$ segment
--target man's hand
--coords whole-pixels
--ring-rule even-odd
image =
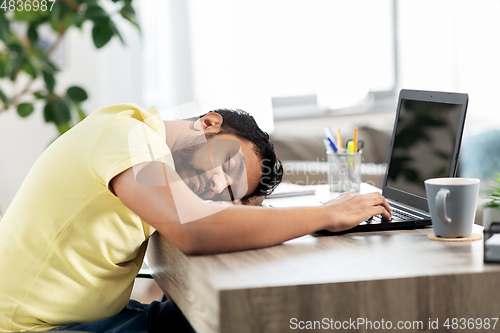
[[[356,226],[363,221],[375,215],[382,215],[383,218],[387,219],[391,219],[391,210],[385,198],[379,193],[359,194],[345,193],[336,198],[325,203],[324,207],[328,210],[331,218],[325,230],[336,232],[350,229]]]

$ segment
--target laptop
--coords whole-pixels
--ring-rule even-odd
[[[431,225],[431,219],[427,202],[424,181],[429,178],[448,177],[456,177],[460,149],[468,102],[468,94],[412,90],[401,90],[399,97],[393,132],[389,151],[387,168],[382,189],[382,193],[391,207],[393,217],[391,221],[383,220],[380,216],[376,216],[363,222],[349,231],[363,231],[418,228]]]
[[[375,216],[344,232],[370,231],[419,228],[431,225],[431,219],[427,202],[424,181],[429,178],[446,177],[455,177],[457,169],[460,148],[468,101],[468,94],[410,90],[401,90],[399,97],[393,132],[388,157],[388,163],[382,190],[382,194],[392,208],[392,221],[384,220],[379,216]]]

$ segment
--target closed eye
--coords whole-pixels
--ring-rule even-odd
[[[226,194],[226,191],[229,196],[231,201],[233,201],[235,200],[233,192],[231,188],[231,185],[229,185],[229,181],[226,177],[226,181],[228,181],[228,185],[221,194]],[[227,162],[228,163],[224,163],[223,168],[223,170],[227,178],[229,176],[229,174],[231,166],[231,158],[229,158]]]
[[[229,174],[231,167],[231,159],[229,158],[223,165],[223,170],[226,174],[230,175]]]

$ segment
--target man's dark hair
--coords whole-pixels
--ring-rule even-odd
[[[280,183],[283,175],[283,168],[282,164],[278,159],[275,153],[273,144],[269,139],[269,135],[260,129],[255,120],[249,113],[239,109],[219,109],[211,111],[219,114],[223,119],[222,125],[219,134],[232,134],[238,136],[240,139],[248,141],[254,144],[254,150],[261,159],[262,175],[257,187],[248,197],[267,195],[271,194]],[[201,118],[209,113],[199,116]]]

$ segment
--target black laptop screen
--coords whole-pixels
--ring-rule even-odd
[[[425,198],[425,191],[424,180],[437,177],[449,177],[457,135],[459,128],[462,105],[410,100],[401,100],[400,112],[395,132],[394,142],[389,167],[386,186]]]

